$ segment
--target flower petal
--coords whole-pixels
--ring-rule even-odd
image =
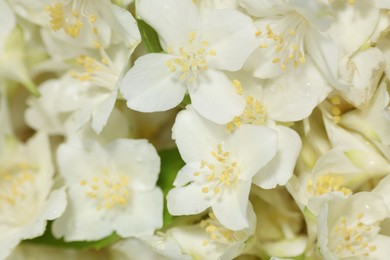
[[[314,65],[309,57],[308,58],[305,63],[298,68],[276,79],[268,81],[264,91],[262,101],[267,111],[268,117],[275,121],[288,122],[301,120],[309,116],[314,108],[325,99],[331,90],[331,88],[322,75]]]
[[[206,196],[202,192],[202,187],[196,183],[192,183],[184,187],[177,187],[170,190],[167,196],[167,206],[170,214],[175,215],[188,215],[197,214],[202,212],[207,209],[210,205],[210,201],[208,201]]]
[[[166,62],[175,57],[165,54],[148,54],[137,59],[133,68],[128,71],[120,83],[120,91],[127,101],[127,106],[132,109],[143,112],[147,112],[164,111],[172,108],[179,104],[184,97],[186,90],[184,83],[179,80],[179,76],[175,77],[176,74],[171,72],[166,66]]]
[[[281,126],[276,126],[275,130],[278,132],[278,150],[274,158],[269,162],[255,175],[253,179],[253,183],[260,187],[264,189],[269,189],[274,188],[278,185],[285,185],[292,175],[294,170],[296,161],[298,157],[302,144],[299,136],[296,132],[289,128]]]
[[[115,164],[117,168],[124,172],[126,175],[131,176],[131,185],[134,190],[137,191],[153,190],[155,186],[160,168],[160,159],[154,147],[146,140],[117,139],[107,146],[107,150]]]
[[[209,48],[216,51],[216,56],[208,56],[207,60],[209,67],[223,70],[236,71],[240,69],[250,54],[257,46],[257,40],[255,36],[257,30],[252,21],[249,17],[236,10],[222,9],[212,11],[203,22],[202,39],[209,42]]]
[[[152,235],[155,230],[162,227],[163,215],[163,195],[159,187],[147,192],[143,192],[137,191],[132,194],[131,209],[122,214],[118,214],[116,219],[113,223],[114,229],[121,237],[140,236],[145,235]]]
[[[234,151],[237,159],[237,164],[241,167],[241,173],[239,177],[242,180],[249,180],[265,165],[275,156],[278,144],[278,137],[276,131],[270,128],[263,126],[247,125],[243,125],[233,133],[230,139],[225,144],[228,151]]]
[[[198,30],[199,22],[199,16],[195,4],[190,0],[138,0],[136,7],[137,15],[153,28],[158,33],[161,39],[163,47],[177,47],[187,41],[190,32]]]
[[[229,229],[234,230],[240,230],[249,227],[249,223],[247,217],[247,207],[249,202],[248,200],[251,182],[252,181],[246,181],[239,184],[234,188],[234,192],[224,192],[222,197],[212,206],[213,212],[220,223]]]
[[[225,126],[215,124],[203,118],[194,110],[192,106],[187,106],[186,110],[182,111],[177,115],[175,124],[172,129],[172,138],[175,140],[180,153],[183,159],[186,163],[193,162],[198,162],[202,160],[206,160],[208,155],[211,159],[210,151],[215,149],[217,144],[224,140],[228,134],[225,130]]]
[[[189,87],[189,93],[191,97],[193,108],[203,116],[212,121],[221,124],[229,123],[235,116],[240,116],[245,107],[245,99],[240,95],[236,93],[232,83],[222,72],[209,69],[203,73],[199,73],[197,79]]]

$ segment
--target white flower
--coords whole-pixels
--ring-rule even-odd
[[[95,48],[97,46],[104,48],[108,47],[113,43],[120,41],[124,43],[129,49],[133,49],[140,42],[140,35],[135,20],[128,11],[113,4],[109,1],[105,0],[90,1],[80,0],[54,0],[46,6],[46,15],[51,20],[45,25],[50,26],[51,31],[46,31],[50,36],[77,47]]]
[[[240,72],[230,75],[238,79],[233,80],[237,87],[242,90],[243,94],[246,98],[246,106],[242,115],[236,117],[227,126],[229,131],[246,124],[261,125],[265,125],[276,130],[278,134],[278,153],[254,178],[253,182],[260,187],[268,189],[273,188],[277,185],[284,185],[292,175],[299,152],[301,148],[301,142],[299,137],[293,130],[275,123],[276,121],[281,122],[288,122],[301,120],[310,115],[313,109],[326,97],[330,90],[330,88],[325,80],[315,67],[309,58],[306,63],[299,68],[294,72],[289,72],[278,78],[272,79],[265,82],[255,78],[247,73]]]
[[[250,243],[248,241],[254,233],[256,224],[256,216],[251,205],[249,203],[246,211],[249,225],[247,228],[240,230],[231,230],[222,225],[216,218],[212,212],[209,212],[207,217],[204,218],[198,223],[191,225],[173,227],[167,231],[167,235],[171,236],[178,241],[183,251],[195,259],[233,259],[243,253]]]
[[[256,34],[259,48],[253,53],[248,61],[247,68],[254,68],[254,75],[260,78],[270,78],[279,76],[289,70],[293,70],[299,67],[306,62],[306,55],[310,56],[318,68],[324,75],[326,79],[336,87],[343,87],[342,83],[338,81],[337,69],[339,48],[326,32],[331,23],[331,19],[328,8],[318,1],[310,1],[309,5],[307,1],[297,0],[286,1],[282,0],[277,1],[263,0],[259,1],[251,0],[241,0],[240,3],[249,13],[258,19],[255,22],[258,29]]]
[[[53,225],[53,234],[58,237],[64,237],[65,241],[82,240],[97,240],[109,235],[114,231],[122,237],[149,235],[162,226],[162,215],[163,203],[162,192],[156,185],[160,164],[159,158],[154,148],[144,140],[118,139],[102,148],[98,143],[93,142],[83,147],[71,144],[63,144],[58,148],[57,158],[60,172],[65,181],[68,192],[69,203],[63,216],[55,221]]]
[[[187,215],[200,213],[210,207],[218,220],[226,227],[233,230],[240,230],[249,226],[246,212],[248,203],[249,192],[253,176],[275,156],[277,148],[277,135],[275,131],[269,128],[262,126],[245,125],[235,131],[231,134],[226,130],[224,125],[218,125],[202,118],[189,105],[186,111],[179,112],[173,127],[173,135],[181,155],[186,164],[179,172],[174,182],[175,187],[167,195],[169,213],[176,215]]]
[[[320,252],[325,259],[333,260],[340,259],[386,259],[390,253],[389,243],[390,237],[381,234],[381,223],[389,217],[389,212],[380,196],[367,192],[360,192],[348,198],[334,198],[329,200],[322,209],[318,221],[318,245]]]
[[[324,203],[332,194],[336,193],[341,197],[347,197],[353,194],[353,189],[359,186],[370,177],[373,177],[363,170],[358,168],[344,153],[343,149],[338,149],[336,148],[329,151],[319,158],[311,171],[298,171],[299,177],[294,176],[289,182],[287,186],[290,192],[302,210],[306,208],[315,216],[317,217]]]
[[[121,72],[127,61],[127,50],[121,46],[113,46],[113,49],[106,50],[99,48],[99,53],[100,59],[93,56],[81,55],[76,60],[81,69],[77,66],[69,72],[64,74],[59,79],[52,79],[44,82],[40,87],[42,97],[38,99],[31,98],[28,100],[29,108],[26,112],[26,120],[31,127],[53,134],[62,134],[65,130],[62,124],[73,125],[74,130],[77,130],[89,122],[96,133],[100,133],[106,125],[117,99],[118,93],[118,87],[117,82],[121,76]],[[109,54],[116,58],[112,61]]]
[[[28,141],[26,145],[20,144],[11,138],[0,144],[0,228],[1,235],[0,240],[0,259],[4,259],[21,240],[37,237],[43,234],[45,230],[47,220],[52,220],[59,217],[64,211],[66,204],[66,198],[64,190],[62,189],[52,191],[54,169],[51,160],[51,154],[48,139],[44,134],[37,134]]]
[[[235,10],[223,9],[211,11],[207,16],[200,16],[194,3],[189,0],[142,0],[137,2],[138,15],[155,29],[159,35],[163,49],[167,53],[155,53],[145,55],[136,60],[135,64],[125,76],[120,86],[121,92],[126,99],[128,107],[143,112],[164,111],[172,108],[179,104],[188,90],[194,108],[203,116],[218,123],[226,123],[241,113],[245,105],[245,101],[235,90],[232,83],[221,70],[235,71],[240,69],[248,56],[255,46],[255,30],[249,17]]]

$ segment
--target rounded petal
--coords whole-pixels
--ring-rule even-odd
[[[331,88],[320,72],[308,57],[305,63],[298,68],[276,79],[268,81],[268,82],[264,90],[262,101],[267,111],[268,117],[275,121],[288,122],[301,120],[309,116],[314,108],[325,99],[331,90]]]
[[[190,32],[198,30],[199,22],[199,16],[195,4],[190,0],[138,0],[136,7],[137,15],[154,29],[159,35],[162,40],[162,45],[166,47],[177,47],[184,42],[188,40],[188,36]]]
[[[109,235],[114,231],[109,222],[102,221],[104,210],[97,210],[93,199],[87,197],[84,190],[77,187],[73,187],[68,190],[68,205],[63,215],[54,221],[52,228],[53,235],[58,238],[63,237],[65,241],[75,241],[84,240],[88,241],[101,239]]]
[[[192,106],[187,106],[186,110],[182,111],[177,115],[175,123],[172,128],[172,138],[175,140],[181,156],[186,163],[193,162],[198,162],[202,160],[206,160],[208,157],[211,158],[211,150],[215,149],[217,144],[224,140],[228,134],[225,130],[225,126],[215,124],[203,118],[194,110]]]
[[[275,129],[278,133],[278,150],[274,158],[269,162],[255,175],[253,179],[253,183],[260,187],[264,189],[269,189],[274,188],[278,185],[285,185],[292,175],[295,167],[296,161],[298,157],[302,144],[299,136],[296,132],[289,128],[281,126],[277,126]]]
[[[128,71],[120,83],[120,90],[122,94],[127,101],[127,106],[132,109],[143,112],[165,111],[173,108],[181,102],[184,97],[186,90],[184,82],[180,81],[178,76],[166,67],[166,62],[175,57],[165,54],[148,54],[137,59],[134,66]]]
[[[117,95],[117,90],[116,90],[109,94],[110,95],[105,95],[103,101],[98,103],[96,107],[92,112],[92,121],[91,125],[94,131],[98,134],[101,132],[106,124],[113,109],[116,101]]]
[[[211,11],[203,22],[203,28],[202,39],[209,42],[209,48],[216,51],[216,56],[209,56],[207,60],[209,67],[223,70],[236,71],[240,69],[250,54],[257,46],[257,41],[255,35],[257,30],[252,21],[249,17],[236,10],[222,9]]]
[[[131,177],[131,185],[134,190],[138,191],[151,190],[155,187],[160,169],[160,159],[155,148],[146,140],[117,139],[107,146],[107,150],[115,164],[117,169],[121,171],[125,174]]]
[[[154,188],[156,189],[146,192],[135,192],[132,194],[131,209],[121,214],[118,214],[115,221],[113,223],[115,231],[122,237],[127,238],[125,237],[148,235],[152,235],[156,229],[161,228],[163,223],[163,194],[159,188]]]
[[[246,181],[241,183],[235,187],[234,192],[224,192],[222,197],[212,206],[213,211],[216,217],[220,222],[223,225],[229,229],[234,230],[240,230],[249,227],[249,222],[247,216],[247,207],[249,202],[248,200],[251,183],[251,181]]]
[[[207,199],[207,198],[202,192],[202,187],[194,183],[192,183],[184,187],[177,187],[170,190],[167,196],[167,203],[168,211],[173,215],[189,215],[201,213],[209,207],[211,203]]]
[[[276,131],[270,128],[263,126],[247,125],[243,125],[233,133],[230,139],[225,144],[227,147],[226,151],[231,151],[235,153],[234,155],[241,170],[241,173],[239,177],[242,180],[251,180],[254,175],[276,155],[278,143],[278,137]]]
[[[245,107],[245,100],[242,95],[237,94],[231,81],[226,76],[226,75],[219,71],[209,69],[203,73],[199,73],[197,78],[193,85],[189,86],[189,93],[191,97],[193,108],[203,116],[208,119],[216,123],[223,124],[227,123],[233,120],[234,117],[241,115]]]

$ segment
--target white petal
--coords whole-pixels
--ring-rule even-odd
[[[116,101],[117,95],[117,89],[107,96],[104,96],[105,99],[100,103],[96,105],[98,106],[92,111],[92,121],[91,125],[94,130],[97,134],[99,134],[107,123],[109,117],[114,107]]]
[[[262,99],[263,105],[265,106],[268,115],[272,120],[284,122],[299,121],[309,116],[314,108],[325,99],[331,90],[331,88],[322,75],[314,65],[309,57],[308,57],[305,64],[300,65],[300,67],[276,79],[268,81],[264,91],[264,96]]]
[[[170,190],[167,196],[167,206],[170,214],[175,215],[189,215],[201,213],[209,207],[211,203],[207,199],[207,198],[202,191],[202,187],[194,183],[192,183],[184,187],[177,187]]]
[[[247,210],[249,193],[250,189],[251,181],[248,181],[237,184],[233,193],[228,191],[224,192],[222,197],[212,206],[213,212],[218,220],[226,227],[232,230],[240,230],[249,227],[249,222],[247,216]]]
[[[84,240],[88,241],[101,239],[111,234],[113,231],[111,224],[103,220],[103,210],[98,211],[93,199],[89,198],[85,193],[85,190],[78,187],[73,187],[68,190],[68,205],[63,215],[54,221],[52,228],[53,235],[58,238],[63,237],[65,241],[75,241]]]
[[[187,41],[190,32],[194,31],[198,31],[199,19],[195,4],[190,0],[138,0],[136,5],[137,15],[153,28],[159,35],[162,40],[162,45],[168,47],[177,47]]]
[[[165,63],[175,57],[165,54],[148,54],[137,59],[134,66],[126,74],[120,83],[120,91],[127,101],[127,106],[132,109],[143,112],[147,112],[164,111],[172,108],[179,104],[184,97],[186,91],[185,84],[179,80],[177,73],[173,73],[167,68]]]
[[[256,17],[260,17],[278,15],[282,14],[288,11],[285,4],[283,0],[239,0],[241,6],[245,8],[249,14],[250,14]]]
[[[335,87],[339,89],[343,89],[347,88],[347,85],[339,80],[337,72],[339,56],[339,48],[333,40],[325,34],[323,34],[311,28],[306,34],[305,40],[307,49],[307,52],[327,80]]]
[[[11,31],[15,26],[16,21],[14,13],[12,11],[8,5],[6,1],[2,0],[1,2],[0,0],[0,14],[1,12],[0,19],[0,25],[1,23],[0,32],[0,49],[2,52],[3,48],[3,44],[5,40],[5,39]]]
[[[333,17],[329,15],[324,15],[330,12],[330,10],[327,10],[327,5],[319,3],[321,1],[315,1],[295,0],[289,0],[288,5],[302,15],[309,22],[311,26],[315,27],[318,30],[323,31],[327,30],[333,21]]]
[[[209,69],[203,73],[199,74],[195,82],[189,88],[189,92],[194,109],[207,119],[220,124],[224,124],[232,121],[235,116],[240,116],[245,107],[245,100],[242,95],[237,94],[231,81],[227,78],[225,74],[219,71]]]
[[[244,125],[234,131],[230,139],[226,141],[227,151],[231,151],[237,159],[237,163],[241,169],[241,173],[239,177],[242,180],[249,180],[265,165],[274,157],[277,151],[278,141],[278,137],[276,131],[270,128],[264,126]]]
[[[197,172],[201,173],[200,167],[200,163],[198,162],[194,163],[188,163],[179,170],[181,171],[178,172],[173,184],[175,186],[184,186],[194,180],[194,173]]]
[[[193,162],[198,162],[202,160],[206,160],[208,158],[212,158],[210,152],[217,147],[215,146],[223,141],[226,137],[228,133],[225,130],[225,126],[215,124],[203,118],[197,113],[194,110],[192,106],[187,106],[186,110],[182,111],[177,115],[175,123],[172,129],[172,138],[175,140],[181,156],[186,163]]]
[[[331,5],[337,10],[334,12],[335,21],[328,31],[330,35],[338,45],[344,51],[346,56],[351,56],[361,45],[365,44],[372,34],[379,19],[379,9],[372,7],[371,1],[357,1],[352,5],[347,4],[340,1],[336,1]],[[355,29],[359,27],[359,30]]]
[[[23,235],[23,239],[29,239],[34,238],[43,234],[46,228],[47,220],[53,220],[61,216],[65,209],[67,203],[65,189],[59,189],[53,191],[50,195],[45,204],[45,207],[39,217],[34,221],[33,225],[30,226],[29,230],[26,230]]]
[[[130,209],[125,212],[121,214],[118,214],[116,219],[113,223],[114,228],[118,235],[125,238],[128,237],[133,236],[152,235],[155,230],[162,227],[163,217],[163,194],[159,188],[154,188],[156,189],[146,192],[134,192],[131,196]]]
[[[123,38],[125,45],[129,48],[135,48],[137,44],[141,41],[141,37],[138,29],[137,24],[130,12],[113,4],[111,4],[109,12],[104,12],[104,18],[108,24],[109,23],[111,28],[119,37]]]
[[[341,92],[342,96],[353,105],[357,107],[361,108],[366,105],[368,101],[370,101],[378,85],[378,83],[382,75],[385,64],[383,54],[378,48],[370,48],[368,49],[354,54],[353,58],[347,60],[347,64],[345,64],[347,77],[345,77],[346,80],[351,82],[352,86],[349,90],[345,92]],[[349,71],[348,67],[352,67],[353,69]],[[353,78],[348,78],[350,74]],[[342,72],[341,68],[339,72]]]
[[[203,22],[203,26],[202,39],[209,42],[209,48],[216,51],[216,56],[208,56],[207,60],[209,67],[224,70],[235,71],[240,69],[250,54],[257,46],[257,40],[255,36],[256,30],[257,30],[252,21],[249,17],[235,10],[221,9],[209,13],[207,17]]]
[[[107,150],[115,164],[116,168],[131,178],[131,185],[134,190],[139,191],[150,190],[154,189],[160,169],[160,159],[154,147],[146,140],[117,139],[107,146]]]
[[[253,179],[253,183],[262,188],[267,189],[275,188],[277,184],[278,185],[285,185],[292,175],[294,170],[296,161],[298,157],[302,144],[299,135],[294,131],[289,128],[281,126],[277,126],[275,129],[278,133],[278,150],[274,158],[269,162],[255,175]]]

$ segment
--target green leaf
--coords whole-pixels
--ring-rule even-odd
[[[173,218],[169,213],[167,209],[166,196],[170,190],[174,187],[173,184],[175,178],[178,172],[185,164],[180,155],[179,151],[175,148],[176,149],[164,150],[159,152],[161,160],[161,170],[157,184],[162,189],[164,196],[164,227],[168,226],[172,222]]]
[[[23,241],[26,243],[32,243],[50,245],[50,246],[66,248],[77,249],[81,250],[92,249],[98,250],[110,245],[122,239],[115,233],[111,234],[111,235],[100,240],[94,241],[84,241],[70,242],[66,242],[62,239],[55,238],[51,232],[51,228],[52,222],[49,222],[46,229],[45,233],[41,236],[33,239]],[[100,227],[95,227],[98,228]]]
[[[142,20],[138,19],[136,19],[139,31],[140,31],[141,37],[146,50],[149,53],[156,53],[163,52],[158,36],[155,30]]]

